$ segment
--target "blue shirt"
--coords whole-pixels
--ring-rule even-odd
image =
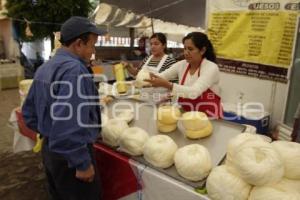
[[[101,117],[99,103],[99,95],[92,78],[86,66],[84,61],[74,54],[63,49],[58,50],[54,57],[40,67],[37,71],[25,102],[22,108],[23,117],[28,127],[48,138],[49,147],[50,151],[63,155],[68,162],[70,168],[74,167],[79,170],[84,170],[88,168],[91,162],[91,158],[86,144],[94,142],[100,132]]]

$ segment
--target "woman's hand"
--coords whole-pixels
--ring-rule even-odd
[[[130,63],[123,61],[120,63],[124,66],[125,70],[126,68],[127,70],[131,75],[136,76],[138,72],[138,70]]]
[[[162,87],[166,88],[170,90],[172,90],[173,86],[173,84],[167,80],[160,77],[152,73],[150,73],[150,79],[146,79],[145,81],[150,83],[153,87]]]
[[[130,67],[130,63],[123,61],[121,61],[120,64],[121,64],[125,67],[123,68],[127,68]]]
[[[121,61],[120,64],[122,64],[125,69],[128,69],[126,70],[130,72],[129,73],[134,75],[134,69],[132,68],[134,68],[132,64],[130,63],[124,62],[126,61]],[[115,76],[116,70],[115,72],[115,68],[116,67],[112,66],[112,71]]]

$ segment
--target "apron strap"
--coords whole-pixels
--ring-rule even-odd
[[[154,55],[149,56],[149,57],[145,63],[142,67],[142,68],[145,67],[151,72],[155,73],[153,74],[158,74],[160,70],[165,62],[167,60],[168,56],[166,53],[161,59],[156,67],[153,67],[148,65],[151,60],[152,60],[153,56]]]
[[[162,58],[160,62],[157,67],[158,71],[159,72],[166,60],[167,60],[168,56],[166,53]]]
[[[191,66],[190,64],[187,66],[182,79],[180,83],[180,85],[184,85],[186,79],[187,73],[188,73]]]
[[[184,85],[187,75],[187,74],[191,67],[190,63],[188,66],[187,66],[182,79],[180,83],[180,85]],[[203,57],[200,62],[199,68],[197,69],[198,71],[198,78],[200,76],[200,72],[201,66],[203,59]]]
[[[153,56],[154,55],[150,55],[149,57],[143,66],[148,66],[148,63],[152,60]]]

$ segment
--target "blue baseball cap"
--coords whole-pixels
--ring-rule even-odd
[[[95,24],[91,22],[88,18],[77,16],[73,16],[66,21],[65,21],[61,27],[61,31],[60,29],[61,35],[61,42],[66,42],[71,40],[85,33],[93,33],[99,35],[103,35],[107,33],[107,32],[101,29],[97,28]]]

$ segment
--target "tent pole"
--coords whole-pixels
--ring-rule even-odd
[[[149,16],[151,20],[151,22],[152,34],[154,34],[154,27],[152,15],[152,9],[151,0],[148,0],[148,3],[150,16]]]
[[[134,47],[135,32],[135,29],[133,28],[129,28],[130,42],[130,49],[133,49]]]
[[[154,34],[154,29],[153,18],[151,16],[151,22],[152,34]]]

